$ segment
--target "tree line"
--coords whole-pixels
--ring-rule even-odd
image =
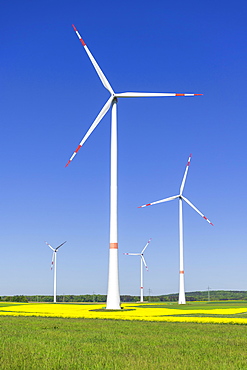
[[[202,291],[188,292],[185,294],[186,298],[186,301],[214,301],[237,300],[247,300],[247,291],[237,291],[211,290],[209,291]],[[84,295],[57,295],[57,302],[97,302],[102,303],[106,302],[107,295],[93,294],[88,294]],[[13,296],[4,296],[0,297],[0,301],[11,302],[53,302],[53,296],[37,295],[26,296],[22,295],[17,295]],[[174,293],[176,294],[171,294],[155,296],[153,295],[143,297],[145,302],[174,302],[178,301],[178,293]],[[137,302],[140,300],[140,296],[122,295],[120,296],[121,302]]]

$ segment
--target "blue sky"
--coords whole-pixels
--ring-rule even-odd
[[[139,294],[139,258],[123,256],[123,252],[139,252],[151,236],[152,241],[146,251],[146,260],[150,271],[145,274],[144,293],[161,294],[178,292],[178,201],[141,209],[137,206],[178,194],[189,153],[193,154],[184,193],[216,226],[211,227],[188,206],[184,205],[185,284],[186,291],[213,289],[247,290],[246,266],[247,252],[246,219],[246,116],[246,57],[247,8],[245,1],[169,2],[128,1],[123,2],[103,1],[14,1],[1,3],[1,52],[0,73],[1,171],[0,214],[1,222],[0,295],[25,294],[52,294],[51,250],[44,243],[45,239],[54,247],[68,240],[58,253],[58,294],[107,293],[109,229],[109,187],[110,113],[107,114],[68,168],[64,166],[109,96],[101,83],[71,26],[74,23],[116,92],[133,91],[153,92],[204,93],[202,97],[182,98],[122,99],[118,105],[119,167],[119,261],[121,294]]]

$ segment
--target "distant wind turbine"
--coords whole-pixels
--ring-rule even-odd
[[[171,197],[167,198],[138,207],[139,208],[145,207],[147,206],[165,202],[179,198],[179,229],[180,263],[180,269],[179,273],[180,277],[179,284],[179,298],[178,303],[181,304],[185,304],[186,302],[185,298],[184,275],[184,258],[183,235],[183,221],[182,202],[183,200],[188,204],[201,216],[211,225],[213,226],[213,225],[205,215],[200,212],[189,200],[182,195],[184,188],[187,175],[192,155],[190,153],[182,181],[179,194]]]
[[[56,276],[56,254],[58,250],[62,245],[66,243],[66,241],[64,242],[54,249],[51,245],[46,242],[45,242],[47,245],[53,252],[52,256],[51,269],[51,271],[54,266],[54,296],[54,303],[56,303],[56,284],[57,286],[56,279],[57,281]]]
[[[144,290],[143,283],[143,264],[148,272],[148,268],[146,262],[144,258],[144,252],[148,246],[151,241],[151,239],[149,239],[149,240],[143,249],[140,253],[124,253],[124,255],[129,255],[140,256],[140,281],[141,285],[140,290],[140,302],[143,302],[143,288]]]
[[[66,165],[66,168],[70,163],[93,131],[111,107],[111,160],[110,193],[110,235],[109,256],[108,287],[106,309],[120,309],[119,277],[118,270],[118,232],[117,209],[117,106],[118,98],[154,97],[164,97],[191,96],[201,95],[203,94],[166,93],[156,93],[134,92],[115,93],[113,89],[96,61],[79,33],[74,25],[72,26],[85,50],[95,69],[104,87],[108,90],[111,95],[92,124],[89,129],[72,155]]]

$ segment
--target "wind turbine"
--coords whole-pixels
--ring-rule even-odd
[[[109,257],[108,284],[107,300],[106,309],[120,309],[119,279],[118,272],[118,232],[117,225],[118,227],[117,214],[117,106],[118,98],[154,97],[166,97],[202,95],[203,94],[164,93],[127,92],[119,93],[115,93],[113,89],[96,61],[75,26],[73,24],[72,26],[85,50],[95,69],[103,85],[109,92],[110,96],[98,115],[72,155],[66,165],[66,168],[70,163],[93,131],[111,107],[111,144],[110,195],[110,234]]]
[[[148,268],[146,262],[144,258],[144,252],[148,246],[151,241],[151,239],[149,239],[149,240],[143,249],[140,253],[124,253],[124,255],[131,255],[140,256],[140,267],[141,265],[140,272],[141,275],[140,280],[141,284],[140,291],[140,302],[143,302],[143,264],[148,272]]]
[[[185,304],[186,302],[185,298],[184,277],[184,258],[183,235],[183,218],[182,205],[182,201],[184,201],[188,204],[201,216],[211,225],[213,226],[213,225],[208,218],[197,209],[188,199],[183,196],[183,192],[188,171],[189,168],[192,155],[190,153],[186,167],[185,171],[180,188],[179,194],[174,196],[170,197],[138,207],[139,208],[140,208],[156,204],[165,202],[179,198],[179,240],[180,262],[180,269],[179,274],[180,278],[179,283],[179,298],[178,303],[181,304]]]
[[[52,256],[51,269],[51,271],[54,266],[54,303],[56,303],[56,254],[58,250],[62,245],[66,243],[66,241],[64,242],[54,249],[51,245],[46,242],[45,242],[47,245],[53,252]]]

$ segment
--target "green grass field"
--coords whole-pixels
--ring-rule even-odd
[[[247,325],[158,322],[89,319],[0,316],[0,369],[119,369],[203,369],[247,369],[247,355],[246,351],[247,337]],[[233,303],[201,303],[189,305],[190,310],[193,307],[241,307],[246,306],[246,302]],[[186,310],[187,305],[182,307]]]

